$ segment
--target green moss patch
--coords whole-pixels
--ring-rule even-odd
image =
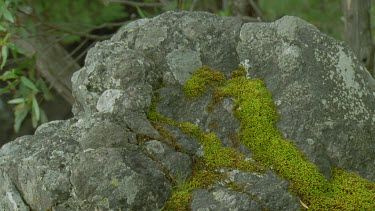
[[[156,112],[156,106],[152,106],[149,115],[150,120],[165,124],[177,126],[187,134],[198,139],[203,147],[204,157],[195,169],[184,190],[175,191],[166,208],[172,210],[187,209],[191,191],[196,188],[206,188],[226,175],[222,173],[218,173],[218,169],[226,168],[235,169],[246,172],[263,172],[270,168],[274,170],[281,178],[289,180],[291,185],[290,192],[297,197],[311,210],[375,210],[375,183],[366,180],[353,173],[347,173],[344,169],[334,168],[332,172],[332,179],[328,182],[313,163],[309,162],[304,154],[298,150],[292,141],[284,140],[276,125],[278,118],[278,114],[270,92],[265,87],[264,81],[259,79],[245,79],[246,71],[242,68],[233,72],[230,79],[226,81],[223,74],[206,66],[198,69],[186,83],[184,89],[187,99],[194,100],[201,96],[211,88],[215,88],[213,92],[213,100],[208,109],[214,111],[215,106],[225,97],[234,97],[233,116],[240,121],[240,132],[236,138],[253,152],[253,158],[255,162],[246,161],[245,157],[234,149],[223,147],[219,138],[213,133],[207,133],[200,131],[198,127],[190,123],[179,123],[164,117]]]
[[[290,190],[292,194],[298,197],[312,210],[338,210],[375,209],[375,183],[366,180],[353,173],[348,174],[341,170],[334,169],[331,182],[328,182],[325,178],[318,170],[316,166],[307,160],[305,155],[297,149],[292,141],[284,140],[280,132],[276,126],[278,119],[277,111],[270,92],[266,90],[264,81],[257,79],[247,79],[242,76],[237,76],[235,73],[235,77],[228,81],[225,87],[224,95],[236,98],[233,109],[235,118],[239,120],[241,124],[239,137],[242,143],[246,146],[254,153],[253,158],[266,167],[272,167],[279,176],[290,181],[291,185]],[[350,193],[343,191],[344,187],[351,190]],[[350,180],[350,186],[346,185]]]
[[[167,202],[165,207],[164,210],[175,210],[182,211],[189,210],[189,203],[192,197],[192,196],[189,190],[182,190],[180,191],[174,192],[172,196]]]
[[[221,85],[225,82],[226,79],[223,73],[214,70],[207,66],[202,66],[195,71],[190,79],[186,81],[185,85],[183,89],[186,95],[186,96],[189,100],[193,100],[199,97],[200,97],[210,88]]]
[[[308,161],[298,150],[292,142],[283,140],[281,134],[276,126],[278,119],[278,115],[274,104],[271,97],[271,93],[267,91],[262,80],[250,80],[243,77],[236,77],[228,81],[226,88],[228,95],[235,98],[234,107],[234,115],[241,123],[239,136],[242,143],[250,149],[254,153],[253,158],[266,166],[273,167],[278,174],[291,181],[293,191],[299,195],[309,195],[314,193],[327,191],[327,183],[323,175],[319,173],[317,167]]]

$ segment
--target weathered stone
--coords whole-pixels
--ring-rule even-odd
[[[0,181],[9,181],[9,184],[2,185],[0,189],[0,195],[4,196],[8,195],[7,198],[1,197],[2,202],[0,204],[12,204],[12,207],[19,206],[24,207],[25,205],[32,210],[45,210],[68,199],[70,195],[71,185],[69,180],[70,170],[70,163],[75,154],[78,152],[78,143],[71,139],[55,137],[51,136],[47,138],[39,135],[33,136],[24,136],[14,141],[4,145],[0,153],[0,167],[2,171]],[[8,188],[14,185],[17,192]],[[23,200],[10,200],[20,198]],[[12,197],[8,196],[12,193]]]
[[[191,209],[195,211],[206,210],[218,210],[222,211],[229,210],[263,210],[259,203],[252,199],[248,194],[230,190],[222,187],[217,187],[211,190],[199,189],[194,190],[193,193],[194,199],[191,205]]]
[[[235,98],[225,97],[211,109],[207,109],[215,98],[211,87],[203,96],[191,101],[186,98],[183,87],[197,67],[207,65],[221,72],[229,79],[231,72],[240,65],[245,68],[247,78],[263,78],[272,96],[280,116],[277,125],[284,137],[292,141],[330,182],[333,167],[337,166],[356,173],[371,181],[375,181],[375,133],[372,129],[375,125],[375,83],[369,74],[345,45],[319,32],[317,28],[296,17],[285,17],[272,23],[244,23],[234,18],[223,18],[205,12],[168,12],[152,19],[138,20],[125,26],[109,40],[98,43],[88,53],[84,67],[72,76],[73,94],[76,100],[73,110],[75,117],[69,120],[50,122],[39,127],[34,136],[23,136],[3,146],[0,151],[0,197],[0,209],[12,209],[17,206],[24,210],[161,210],[173,193],[197,175],[197,168],[208,168],[203,170],[218,173],[224,177],[205,187],[197,187],[192,193],[189,207],[193,210],[298,210],[302,203],[288,190],[294,181],[274,170],[258,173],[226,167],[211,170],[206,163],[201,164],[208,156],[207,143],[183,130],[183,125],[188,122],[196,126],[205,134],[215,134],[224,149],[235,148],[249,164],[259,165],[252,157],[253,153],[240,139],[240,121],[232,115]],[[170,120],[159,122],[152,120],[152,112],[157,112]],[[213,174],[208,174],[207,179],[212,179]]]
[[[171,194],[170,182],[166,179],[163,173],[156,169],[155,165],[152,160],[138,151],[133,151],[125,149],[107,148],[100,148],[96,150],[86,150],[79,153],[72,161],[70,181],[73,187],[72,194],[77,196],[77,206],[85,210],[91,210],[97,207],[105,209],[111,209],[115,208],[135,210],[139,209],[144,210],[150,210],[163,207],[165,201]]]
[[[198,140],[189,136],[182,131],[178,128],[173,126],[166,126],[165,128],[170,131],[171,135],[175,138],[176,142],[185,150],[187,154],[193,157],[198,155],[201,154],[200,149],[201,145],[200,145]]]
[[[166,144],[156,140],[151,140],[145,144],[145,147],[146,151],[156,157],[168,170],[174,177],[188,178],[192,173],[192,165],[191,158],[187,155],[185,153],[177,152],[171,147]]]
[[[271,210],[298,210],[300,206],[300,202],[298,200],[288,193],[289,182],[287,180],[283,180],[279,178],[271,171],[265,174],[249,173],[241,172],[234,170],[236,171],[229,172],[228,177],[229,175],[230,180],[241,186],[240,188],[246,193],[252,196],[257,200],[260,201],[263,206]],[[251,181],[251,183],[248,182]]]
[[[255,78],[264,78],[276,104],[280,116],[280,120],[277,125],[283,134],[285,138],[293,140],[297,147],[306,154],[310,161],[317,165],[326,178],[330,177],[331,165],[344,167],[358,173],[363,177],[375,182],[375,173],[374,169],[375,159],[375,141],[375,130],[371,130],[375,125],[374,111],[375,105],[375,83],[373,79],[348,48],[340,42],[333,39],[319,32],[314,26],[294,17],[285,17],[273,23],[248,23],[242,27],[240,36],[242,40],[238,45],[237,51],[241,61],[249,60],[252,65],[249,75]],[[256,33],[260,28],[262,32]]]
[[[96,149],[100,147],[113,148],[122,148],[120,147],[128,148],[133,146],[128,143],[128,137],[126,133],[121,126],[115,124],[110,122],[99,122],[93,126],[90,131],[81,138],[80,143],[81,148],[85,150],[89,148]]]

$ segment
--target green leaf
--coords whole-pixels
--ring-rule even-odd
[[[41,123],[47,123],[48,121],[47,115],[46,114],[42,108],[40,108],[41,118]]]
[[[53,100],[53,96],[48,88],[46,84],[42,78],[41,77],[38,81],[37,86],[38,84],[38,88],[39,86],[43,94],[44,99],[48,101],[51,100]]]
[[[35,115],[32,115],[36,117],[35,118],[38,122],[40,119],[40,109],[39,105],[35,96],[33,96],[32,104],[33,114]]]
[[[3,11],[4,18],[9,21],[9,22],[14,23],[14,19],[11,13],[6,9]]]
[[[32,124],[33,128],[36,128],[38,125],[38,120],[37,120],[35,115],[33,111],[31,116]]]
[[[25,98],[18,98],[10,100],[6,103],[11,104],[17,104],[24,103],[25,102]]]
[[[0,88],[0,93],[2,94],[6,94],[10,93],[9,87],[4,87],[6,88]]]
[[[154,11],[155,15],[159,15],[160,13],[157,7],[154,7]]]
[[[4,45],[2,47],[2,53],[1,51],[2,58],[2,62],[0,68],[0,69],[4,69],[3,68],[7,60],[8,54],[8,47]]]
[[[5,10],[7,10],[7,6],[9,5],[9,2],[0,1],[1,2],[0,5],[0,17],[1,19],[3,15]]]
[[[24,54],[24,55],[28,53],[27,51],[18,46],[13,43],[10,43],[8,46],[10,49],[16,51],[17,53]]]
[[[9,28],[9,23],[4,21],[2,21],[0,22],[0,26],[3,30],[4,28],[4,32],[7,32]],[[0,15],[1,17],[1,13]]]
[[[0,93],[7,94],[5,93],[10,93],[11,88],[15,87],[18,82],[18,80],[14,80],[12,83],[8,84],[5,88],[1,88],[0,91]]]
[[[139,13],[140,17],[145,18],[151,18],[155,16],[149,13],[144,10],[143,12],[140,8],[140,7],[137,6],[137,12]]]
[[[10,49],[13,57],[16,61],[18,58],[18,56],[16,51],[8,46]]]
[[[21,70],[23,69],[18,69],[21,67],[17,67],[16,69],[13,69],[14,74],[18,75],[18,76],[26,74],[25,71]]]
[[[138,5],[137,7],[136,5],[136,9],[141,18],[147,18],[143,12]]]
[[[27,87],[37,92],[39,91],[33,82],[29,79],[23,76],[21,78],[21,83]]]
[[[10,33],[6,33],[6,34],[3,40],[4,44],[6,42],[11,34]]]
[[[3,31],[4,32],[8,30],[2,25],[0,25],[0,31]]]
[[[29,111],[27,109],[24,104],[20,104],[20,108],[19,106],[18,111],[15,112],[15,116],[14,129],[16,133],[19,132],[20,127],[22,123],[26,117]]]
[[[18,76],[14,73],[13,69],[12,71],[5,71],[0,77],[1,80],[5,81],[11,79],[16,79]]]

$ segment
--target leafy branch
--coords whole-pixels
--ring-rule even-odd
[[[64,17],[71,18],[67,21],[80,20],[82,18],[69,15],[63,10],[69,9],[64,7],[53,7],[57,5],[69,6],[70,0],[63,0],[55,3],[51,3],[44,0],[6,0],[0,2],[0,81],[2,85],[0,89],[0,95],[7,95],[12,98],[7,103],[14,105],[14,131],[18,132],[23,121],[30,115],[32,122],[32,126],[35,127],[48,120],[45,113],[40,107],[41,102],[53,99],[49,89],[53,88],[71,104],[74,100],[71,93],[71,84],[70,80],[72,73],[80,68],[77,62],[85,53],[87,49],[77,49],[87,47],[83,44],[89,40],[101,40],[108,39],[109,35],[102,36],[89,34],[94,30],[106,27],[111,27],[124,24],[120,23],[87,22],[87,21],[75,27],[73,23],[61,24],[55,24],[56,21],[61,23],[65,21]],[[84,43],[77,46],[77,48],[70,53],[65,50],[59,43],[68,37],[86,38]],[[86,17],[95,14],[92,11],[81,14],[79,8],[84,7],[85,4],[94,5],[96,11],[104,10],[96,3],[94,4],[89,1],[85,0],[74,5],[71,12],[85,16],[82,19],[93,20]],[[113,14],[114,8],[109,6],[106,10],[110,17],[119,17],[119,15]],[[106,20],[111,21],[108,17],[99,16],[98,20]],[[74,59],[72,55],[78,52],[79,56]],[[123,9],[117,6],[118,13]],[[48,87],[45,81],[49,81],[50,87]],[[87,45],[91,46],[96,43],[90,43]],[[121,12],[121,17],[126,13]],[[55,18],[60,16],[60,20]]]

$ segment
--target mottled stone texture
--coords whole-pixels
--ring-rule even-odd
[[[204,64],[224,73],[226,77],[242,63],[247,67],[248,77],[263,78],[272,94],[280,115],[280,120],[277,125],[285,138],[293,141],[299,150],[303,151],[311,162],[329,179],[332,166],[339,166],[354,172],[367,179],[375,181],[375,97],[375,82],[349,49],[341,43],[320,32],[312,25],[296,17],[286,17],[271,23],[244,23],[234,18],[223,18],[205,12],[168,12],[152,19],[137,20],[124,27],[109,40],[101,42],[89,51],[84,67],[73,75],[73,94],[76,100],[73,110],[75,117],[64,121],[53,121],[39,127],[35,135],[21,137],[3,146],[0,151],[0,210],[67,210],[161,210],[172,193],[172,183],[170,178],[178,172],[184,177],[192,174],[194,160],[202,156],[201,147],[197,140],[186,135],[179,128],[172,126],[165,127],[182,150],[160,141],[162,136],[146,117],[156,93],[164,99],[157,104],[157,112],[176,121],[190,122],[198,126],[201,130],[215,132],[225,147],[233,147],[250,157],[251,151],[240,144],[234,145],[230,137],[238,131],[239,123],[232,115],[233,99],[224,99],[211,114],[206,109],[213,97],[209,93],[193,102],[186,102],[182,87],[193,71]],[[191,210],[297,210],[300,206],[299,200],[288,193],[289,182],[279,177],[272,171],[262,175],[231,170],[229,174],[231,182],[247,184],[241,193],[230,189],[218,181],[211,190],[197,189],[193,191]]]

